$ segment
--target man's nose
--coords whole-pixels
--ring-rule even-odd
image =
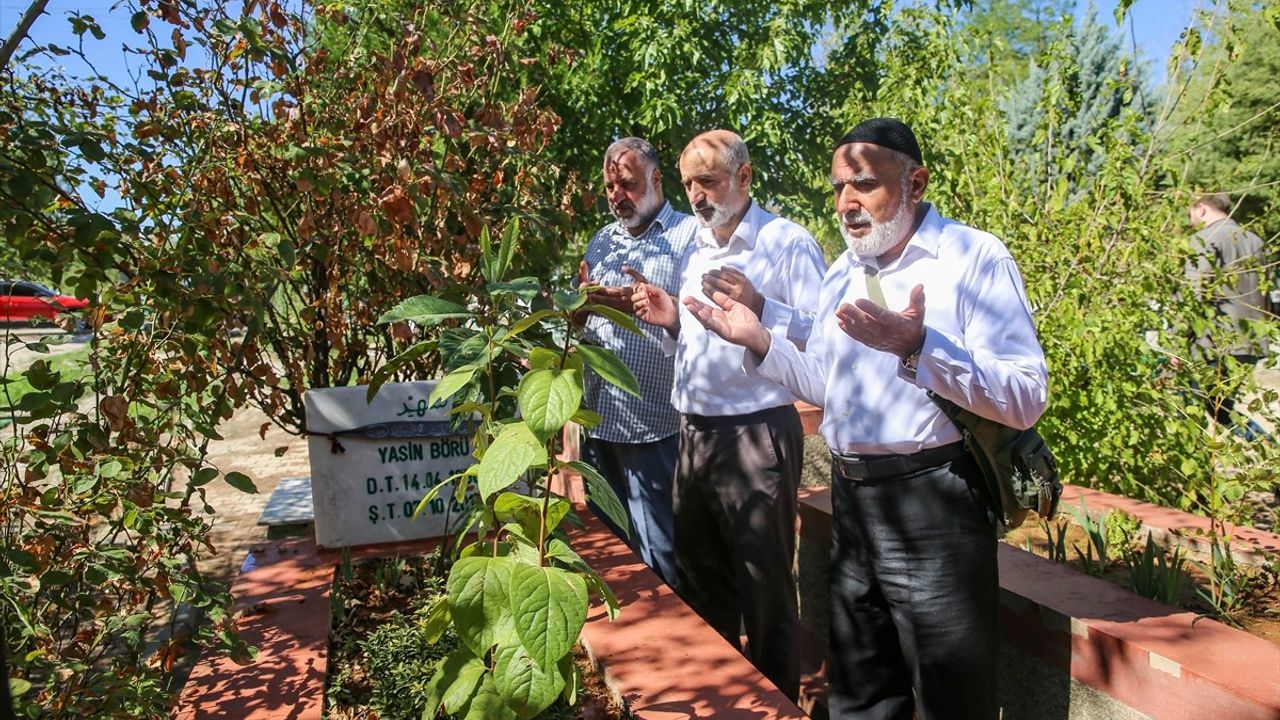
[[[836,208],[839,213],[856,212],[861,209],[861,205],[856,193],[850,186],[846,185],[836,194]]]

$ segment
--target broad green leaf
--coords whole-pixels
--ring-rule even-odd
[[[509,558],[475,556],[460,559],[451,570],[448,582],[449,609],[460,639],[474,655],[481,657],[504,638],[510,638],[515,630],[511,602],[511,580],[514,564]]]
[[[607,318],[628,331],[640,336],[646,335],[635,322],[634,318],[614,308],[597,304],[590,304],[583,307],[583,311],[599,314]]]
[[[532,327],[545,318],[550,317],[558,316],[558,312],[544,308],[525,317],[518,321],[501,337],[499,342],[504,342],[522,333]],[[537,350],[543,348],[535,348]]]
[[[430,644],[435,644],[449,627],[451,623],[451,616],[449,612],[448,594],[440,594],[431,605],[425,621],[421,624],[421,628],[425,635],[425,640]]]
[[[494,504],[494,512],[500,522],[513,521],[520,524],[527,538],[536,540],[541,526],[543,500],[509,492],[500,493]],[[554,498],[547,499],[547,531],[550,532],[556,529],[561,521],[571,508],[570,503],[562,498]]]
[[[630,527],[627,514],[613,489],[601,474],[588,463],[581,461],[569,461],[568,465],[578,472],[583,478],[587,497],[596,506],[601,509],[616,526],[623,529],[624,533],[629,537]]]
[[[559,431],[580,407],[583,390],[581,374],[575,370],[542,369],[530,372],[522,379],[518,391],[518,405],[524,421],[538,438],[544,441]]]
[[[450,398],[469,383],[478,371],[476,366],[464,366],[447,374],[436,383],[431,392],[428,399],[428,405],[433,406],[438,402]]]
[[[536,278],[524,277],[504,282],[491,282],[485,285],[486,291],[491,295],[510,293],[527,302],[538,296],[541,291],[541,286]]]
[[[529,655],[523,646],[516,645],[499,648],[496,654],[493,675],[494,686],[503,700],[521,720],[532,718],[551,705],[563,690],[565,682],[558,664],[548,669],[543,669]]]
[[[423,325],[430,325],[446,319],[469,318],[473,315],[463,307],[452,302],[431,296],[423,295],[406,299],[379,317],[377,324],[384,324],[408,320]]]
[[[585,580],[577,575],[557,568],[522,565],[514,565],[510,578],[510,602],[515,614],[515,629],[520,642],[539,666],[545,669],[554,668],[560,659],[572,649],[585,622],[588,602]]]
[[[578,691],[581,684],[580,671],[573,655],[568,655],[559,662],[560,672],[565,681],[562,696],[569,706],[576,706]]]
[[[464,647],[457,650],[442,660],[437,666],[436,675],[432,677],[432,682],[439,693],[439,703],[444,705],[446,712],[456,713],[466,705],[478,690],[485,672],[485,666],[481,660]],[[429,697],[435,693],[429,692]]]
[[[561,359],[561,353],[546,348],[536,347],[530,352],[529,359],[529,365],[532,370],[559,368]]]
[[[569,312],[576,310],[584,305],[586,300],[585,294],[577,292],[557,290],[553,294],[553,300],[556,306],[561,310]]]
[[[579,345],[576,349],[590,368],[606,381],[637,398],[641,398],[640,387],[638,381],[630,369],[609,349],[588,345]]]
[[[218,474],[218,469],[210,467],[205,467],[196,472],[190,481],[190,485],[197,487],[207,484],[216,478]]]
[[[519,525],[524,537],[531,541],[537,541],[541,523],[541,501],[537,499],[511,492],[502,492],[496,499],[493,506],[493,511],[499,522],[513,522]]]
[[[586,408],[580,407],[578,411],[572,416],[571,421],[585,428],[589,429],[597,427],[603,420],[602,416],[595,412]]]
[[[29,692],[32,687],[32,683],[24,679],[16,677],[7,678],[9,686],[9,693],[12,698],[17,698]]]
[[[492,676],[487,673],[482,676],[480,686],[468,705],[460,714],[462,720],[518,720],[514,711],[506,705],[494,686]]]
[[[40,576],[40,583],[42,588],[62,586],[68,584],[74,578],[71,574],[65,571],[57,569],[49,569]]]
[[[225,474],[223,479],[231,486],[243,492],[255,495],[258,491],[252,480],[246,475],[242,473],[233,471]]]
[[[543,465],[548,461],[546,448],[524,422],[518,422],[504,425],[498,436],[485,452],[477,471],[477,484],[483,500],[487,502],[490,496],[512,485],[530,467]]]

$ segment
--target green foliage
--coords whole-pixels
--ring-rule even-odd
[[[1056,527],[1050,525],[1047,520],[1042,521],[1048,544],[1048,557],[1055,562],[1064,564],[1068,562],[1068,556],[1066,546],[1067,533],[1069,521],[1064,518],[1057,523]]]
[[[1280,128],[1280,109],[1275,103],[1274,83],[1280,68],[1280,24],[1275,23],[1276,4],[1234,0],[1226,4],[1226,12],[1204,12],[1198,23],[1187,30],[1171,59],[1170,76],[1185,81],[1185,96],[1165,130],[1179,156],[1179,173],[1193,189],[1203,192],[1226,192],[1239,204],[1233,216],[1269,241],[1280,235]]]
[[[1122,146],[1113,150],[1131,156],[1140,136],[1125,137],[1109,126],[1125,114],[1139,118],[1139,126],[1146,120],[1145,107],[1150,104],[1142,80],[1141,66],[1124,50],[1122,38],[1097,21],[1093,5],[1078,23],[1068,19],[1060,24],[1044,51],[1033,58],[1028,75],[1012,88],[1001,104],[1009,126],[1010,159],[1027,171],[1022,180],[1029,189],[1037,184],[1050,191],[1065,183],[1071,198],[1080,198],[1102,165],[1108,148],[1100,139],[1109,135]]]
[[[763,0],[716,0],[702,3],[586,0],[573,3],[537,2],[537,17],[519,43],[525,57],[548,59],[529,71],[543,87],[546,101],[563,122],[548,148],[580,177],[598,184],[603,150],[614,139],[632,134],[646,138],[659,150],[666,196],[674,200],[684,197],[677,168],[677,156],[694,134],[719,127],[741,133],[751,150],[755,198],[787,207],[795,218],[817,222],[830,217],[825,180],[831,142],[848,128],[833,113],[847,95],[863,93],[877,82],[877,37],[885,30],[892,4],[881,0],[768,2]],[[598,223],[598,216],[588,217],[579,229],[582,243]]]
[[[1139,595],[1156,600],[1168,605],[1178,605],[1180,601],[1185,562],[1180,546],[1174,549],[1172,556],[1167,556],[1164,550],[1155,543],[1149,531],[1143,551],[1134,554],[1129,560],[1130,587]]]
[[[1084,551],[1077,545],[1073,545],[1086,573],[1095,576],[1104,575],[1110,568],[1113,560],[1109,553],[1108,535],[1105,529],[1105,520],[1100,523],[1089,514],[1083,499],[1080,508],[1071,510],[1071,515],[1075,520],[1086,532],[1088,540]]]
[[[449,399],[458,418],[477,417],[472,443],[479,461],[456,480],[455,493],[464,493],[473,482],[481,500],[458,534],[458,557],[449,574],[446,594],[432,609],[426,628],[435,636],[450,628],[461,644],[434,664],[426,690],[428,713],[439,709],[459,717],[524,719],[537,716],[561,698],[571,701],[580,684],[571,651],[585,622],[591,592],[602,598],[612,618],[618,613],[617,601],[599,576],[569,546],[560,526],[572,519],[571,505],[551,491],[550,478],[570,467],[584,474],[588,495],[622,528],[628,525],[619,501],[589,466],[556,458],[564,425],[582,413],[584,366],[606,368],[602,376],[624,388],[636,388],[636,378],[607,349],[583,347],[578,340],[581,315],[605,312],[584,302],[590,287],[544,293],[529,277],[509,281],[505,275],[519,231],[504,233],[497,247],[486,239],[480,244],[483,283],[459,289],[466,301],[454,305],[433,297],[411,297],[383,316],[384,321],[410,321],[431,335],[423,352],[433,354],[446,372],[431,399]],[[475,541],[465,543],[474,529]]]
[[[1121,553],[1126,552],[1133,544],[1142,523],[1137,517],[1120,509],[1112,509],[1107,512],[1103,519],[1103,523],[1107,547],[1118,548]]]
[[[1208,562],[1192,561],[1210,580],[1210,588],[1197,588],[1197,595],[1208,605],[1210,617],[1237,627],[1241,627],[1240,617],[1245,608],[1250,584],[1248,571],[1237,563],[1231,549],[1230,539],[1214,535],[1211,539],[1210,556]]]

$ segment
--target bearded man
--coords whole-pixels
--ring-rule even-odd
[[[630,524],[630,534],[623,533],[602,513],[596,513],[667,583],[675,582],[672,499],[678,417],[670,401],[673,378],[673,361],[661,348],[662,330],[649,328],[647,337],[639,337],[595,314],[585,322],[585,339],[613,351],[638,379],[641,399],[625,393],[588,370],[585,379],[585,403],[603,418],[598,426],[588,429],[583,457],[601,472],[623,504]],[[698,226],[691,216],[675,211],[664,198],[656,149],[643,139],[628,136],[613,143],[606,150],[603,169],[605,195],[616,221],[601,228],[591,239],[579,271],[579,283],[603,285],[588,300],[632,314],[630,273],[642,273],[656,284],[674,292],[679,286],[679,263]]]
[[[716,337],[673,301],[671,292],[652,283],[640,285],[633,297],[638,318],[665,328],[675,359],[675,384],[671,400],[681,415],[675,503],[676,588],[685,601],[738,649],[743,628],[747,638],[745,655],[789,697],[797,697],[799,684],[798,609],[793,571],[796,503],[803,449],[803,432],[792,394],[775,383],[743,372],[743,349]],[[740,301],[750,314],[790,341],[803,344],[809,333],[825,263],[820,249],[808,231],[763,209],[749,197],[753,173],[745,143],[735,133],[719,130],[698,135],[687,145],[678,161],[682,180],[691,207],[702,226],[683,259],[680,295],[723,293]]]
[[[964,448],[959,431],[926,392],[931,391],[979,415],[1016,428],[1032,427],[1047,404],[1047,371],[1017,267],[1000,239],[943,217],[922,198],[929,179],[914,133],[898,119],[879,118],[862,122],[837,143],[830,171],[840,229],[848,247],[824,277],[817,319],[805,351],[779,339],[746,308],[724,294],[713,295],[714,307],[687,296],[682,302],[692,315],[721,337],[747,348],[747,370],[782,384],[804,400],[825,408],[821,431],[832,453],[831,627],[828,666],[830,716],[843,719],[996,718],[997,570],[993,512],[978,465]]]

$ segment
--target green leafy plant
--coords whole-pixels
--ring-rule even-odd
[[[544,292],[535,277],[508,278],[521,224],[512,220],[495,248],[486,229],[480,233],[480,269],[484,286],[458,286],[452,299],[424,295],[406,300],[382,316],[381,323],[411,322],[429,335],[374,374],[370,397],[399,365],[434,352],[446,371],[429,398],[430,403],[450,399],[458,421],[474,422],[475,464],[431,489],[418,506],[419,513],[450,482],[458,498],[474,487],[479,497],[458,531],[457,557],[448,576],[447,591],[432,608],[428,625],[436,636],[452,628],[461,645],[437,664],[428,687],[429,705],[462,718],[532,718],[562,696],[571,701],[580,685],[571,651],[585,622],[590,594],[600,596],[612,618],[618,613],[617,601],[601,578],[572,550],[561,526],[576,521],[570,501],[551,492],[550,481],[556,473],[571,470],[582,476],[588,496],[622,527],[628,527],[624,510],[601,475],[587,463],[557,458],[562,430],[569,421],[592,427],[599,417],[582,405],[584,372],[588,368],[624,390],[638,396],[636,377],[608,350],[579,343],[579,321],[584,314],[600,314],[639,334],[631,318],[610,308],[587,303],[590,287]]]
[[[1241,627],[1240,616],[1249,596],[1250,581],[1248,571],[1236,562],[1231,550],[1230,540],[1224,536],[1214,535],[1211,539],[1209,562],[1191,561],[1210,579],[1209,589],[1197,588],[1197,594],[1209,609],[1208,616],[1236,627]]]
[[[1089,575],[1098,576],[1105,574],[1111,565],[1112,559],[1109,554],[1108,545],[1108,538],[1105,528],[1105,519],[1101,523],[1095,520],[1088,512],[1085,502],[1082,500],[1080,508],[1071,512],[1072,516],[1075,520],[1085,531],[1088,537],[1085,550],[1081,550],[1079,545],[1073,544],[1073,548],[1080,559],[1084,569]]]
[[[1105,530],[1107,548],[1118,549],[1121,556],[1132,546],[1142,523],[1137,517],[1120,509],[1113,509],[1105,515],[1103,522]]]
[[[1138,594],[1170,605],[1177,605],[1180,599],[1185,563],[1181,547],[1176,547],[1171,556],[1167,556],[1165,550],[1154,542],[1152,534],[1148,531],[1143,551],[1133,554],[1129,560],[1130,587]]]
[[[1058,521],[1056,528],[1050,525],[1047,520],[1042,521],[1047,540],[1047,546],[1048,558],[1056,562],[1066,564],[1068,560],[1066,545],[1067,532],[1070,522],[1064,518]]]

